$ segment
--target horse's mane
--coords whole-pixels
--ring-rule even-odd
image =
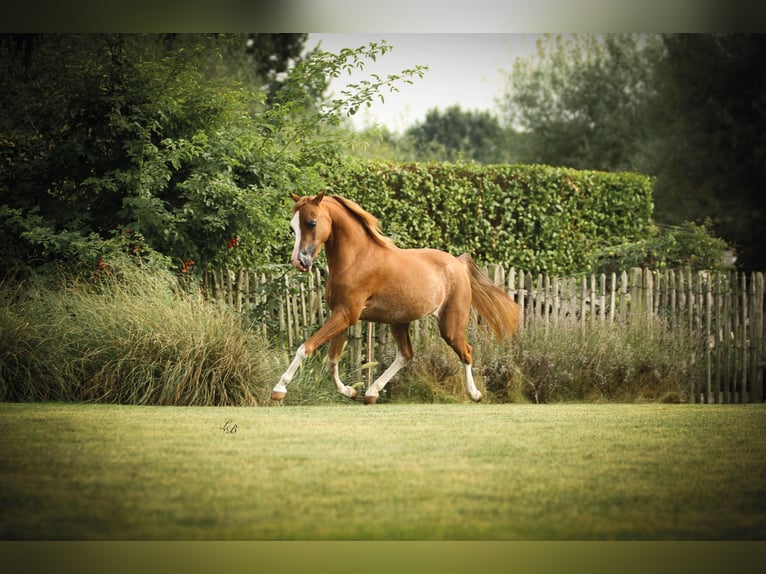
[[[341,196],[333,195],[324,199],[331,199],[335,201],[359,222],[367,232],[370,237],[379,245],[383,247],[395,247],[393,240],[383,234],[380,228],[380,222],[375,216],[366,211],[357,203]]]

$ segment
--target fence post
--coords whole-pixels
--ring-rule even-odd
[[[525,328],[526,306],[525,274],[526,275],[524,271],[521,271],[519,278],[519,284],[518,299],[517,299],[519,307],[519,327],[520,331]]]
[[[608,313],[606,305],[606,275],[603,273],[601,273],[599,279],[599,298],[600,318],[602,324],[606,322],[607,317]]]
[[[693,325],[694,317],[694,286],[691,269],[687,268],[679,271],[679,282],[681,286],[681,313],[679,317],[679,325],[682,322],[687,331],[690,335],[695,333]],[[693,377],[690,383],[690,399],[693,404],[699,402],[700,388],[696,381]],[[692,360],[696,363],[696,355],[693,355]]]
[[[507,291],[510,297],[518,302],[516,287],[516,271],[514,267],[511,267],[508,272],[507,277]]]
[[[543,308],[545,331],[546,337],[550,330],[550,322],[552,309],[551,286],[550,276],[546,274],[544,281],[543,302]]]
[[[367,344],[366,361],[367,367],[365,375],[366,386],[369,387],[373,381],[373,367],[372,365],[375,359],[374,354],[374,340],[375,324],[372,322],[367,322]]]
[[[750,385],[749,402],[759,402],[763,400],[763,381],[762,348],[764,295],[763,290],[763,273],[751,273],[749,294],[750,306],[750,343],[749,347],[750,361]]]
[[[596,284],[596,278],[595,274],[591,274],[590,279],[590,314],[591,312],[590,321],[591,325],[595,325],[597,318],[597,310],[598,296]]]
[[[720,273],[716,273],[711,279],[711,288],[713,292],[714,334],[713,340],[715,355],[715,368],[714,391],[715,402],[719,403],[723,401],[722,394],[723,366],[721,361],[722,355],[722,341],[723,319],[721,315],[722,307],[722,298],[721,291],[722,287],[721,280],[722,278]]]
[[[725,403],[729,403],[733,402],[731,389],[732,385],[731,353],[732,320],[731,322],[731,283],[730,279],[731,274],[727,271],[721,275],[722,287],[721,295],[723,299],[723,356],[722,360],[723,364],[723,399]]]
[[[627,271],[622,271],[620,275],[620,314],[623,324],[627,321],[629,314],[629,307],[631,303],[629,299],[629,280]]]
[[[668,270],[668,278],[667,285],[670,290],[670,328],[674,330],[679,323],[678,318],[678,299],[680,287],[676,280],[676,275],[674,270]]]
[[[654,277],[653,272],[649,269],[642,269],[643,277],[643,287],[645,299],[644,309],[647,319],[651,320],[654,308]]]
[[[580,332],[585,335],[585,326],[588,319],[587,314],[587,307],[586,307],[588,296],[588,276],[583,274],[582,279],[582,285],[580,289]]]
[[[699,272],[702,296],[702,300],[704,307],[705,337],[706,376],[705,401],[708,404],[712,402],[712,348],[713,344],[711,331],[712,327],[711,315],[712,299],[710,291],[710,281],[707,272]]]

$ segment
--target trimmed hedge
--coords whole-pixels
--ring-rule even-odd
[[[482,263],[501,263],[534,272],[564,274],[585,270],[598,249],[645,238],[652,228],[654,179],[635,173],[610,173],[535,165],[488,165],[441,163],[398,163],[378,161],[353,160],[325,175],[329,191],[355,200],[380,219],[383,230],[402,247],[431,247],[457,254],[467,252]]]

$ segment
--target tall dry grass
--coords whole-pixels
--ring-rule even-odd
[[[231,307],[204,300],[168,274],[131,267],[122,271],[118,277],[102,277],[100,281],[63,279],[53,283],[0,284],[0,401],[80,401],[168,405],[251,405],[268,403],[271,389],[292,357],[292,350],[279,351]],[[486,400],[494,402],[589,402],[686,401],[691,381],[702,379],[703,351],[698,336],[669,328],[662,320],[635,320],[626,324],[564,322],[554,327],[531,322],[512,342],[498,345],[473,324],[468,335],[474,346],[474,374]],[[467,400],[463,388],[463,370],[453,352],[436,337],[426,341],[415,340],[415,358],[388,386],[381,399],[405,402],[458,402]],[[326,348],[306,360],[289,388],[286,404],[311,404],[346,401],[336,393],[326,366]],[[347,370],[342,377],[363,393],[365,372]],[[393,347],[377,370],[385,368],[393,358]]]
[[[106,277],[97,282],[61,280],[58,285],[0,286],[0,400],[50,400],[172,405],[253,405],[267,400],[270,388],[279,375],[279,365],[267,342],[243,323],[242,317],[229,308],[208,302],[179,288],[174,277],[157,272],[143,272],[137,269],[128,277]]]
[[[576,321],[567,321],[547,329],[541,324],[530,324],[508,353],[494,347],[482,357],[481,376],[488,390],[497,400],[543,402],[579,401],[586,402],[681,402],[687,400],[691,381],[704,376],[701,341],[697,335],[670,328],[662,319],[635,318],[628,323],[580,323]]]
[[[670,328],[662,319],[649,320],[637,318],[627,323],[581,323],[577,321],[566,321],[547,329],[543,323],[531,322],[512,342],[498,345],[474,327],[468,335],[474,346],[474,375],[478,386],[488,400],[494,402],[683,402],[687,400],[691,381],[704,379],[703,343],[697,335]],[[415,357],[390,385],[390,399],[417,402],[451,402],[468,400],[463,390],[463,371],[453,352],[439,340],[415,342]]]

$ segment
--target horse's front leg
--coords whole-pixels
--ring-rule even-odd
[[[308,356],[316,349],[328,341],[337,337],[342,333],[344,333],[350,324],[350,313],[344,309],[336,309],[332,313],[327,322],[310,338],[301,345],[298,349],[295,356],[289,366],[273,389],[271,395],[271,399],[278,401],[284,398],[287,392],[287,384],[289,384],[295,375],[303,360]]]

